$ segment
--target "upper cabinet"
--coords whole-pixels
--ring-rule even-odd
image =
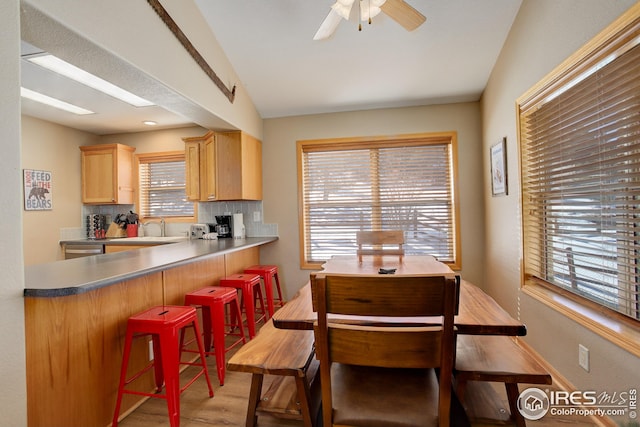
[[[262,200],[262,151],[261,142],[255,138],[240,131],[222,132],[215,132],[211,131],[201,137],[184,138],[185,143],[187,190],[188,199],[194,201],[256,200]]]
[[[133,157],[135,148],[119,144],[100,144],[102,145],[84,146],[80,147],[81,153],[81,160],[82,202],[86,204],[134,204],[133,171]]]

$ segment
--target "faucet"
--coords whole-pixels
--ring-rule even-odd
[[[160,221],[155,221],[151,220],[144,223],[142,225],[146,227],[147,225],[152,224],[159,224],[161,233],[161,237],[165,237],[165,225],[166,225],[164,217],[162,217],[161,216]]]

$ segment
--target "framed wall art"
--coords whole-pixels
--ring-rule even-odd
[[[52,210],[52,173],[48,171],[25,169],[23,171],[24,193],[24,209],[28,211],[39,210]]]
[[[491,171],[492,195],[495,196],[508,195],[507,163],[506,150],[506,136],[500,142],[492,146],[490,150]]]

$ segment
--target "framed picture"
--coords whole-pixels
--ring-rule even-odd
[[[24,209],[28,211],[39,210],[52,210],[52,173],[48,171],[25,169],[23,171],[24,195]]]
[[[502,140],[502,141],[492,146],[490,150],[491,172],[492,192],[493,196],[508,195],[507,165],[506,148],[506,136]]]

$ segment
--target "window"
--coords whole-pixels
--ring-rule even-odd
[[[356,254],[356,232],[362,230],[386,230],[401,229],[405,231],[405,253],[410,254],[431,254],[457,268],[460,262],[459,255],[458,219],[455,184],[456,133],[410,135],[393,138],[323,140],[298,142],[301,242],[301,265],[307,268],[315,268],[334,255]]]
[[[640,230],[640,16],[636,16],[624,25],[611,26],[617,31],[601,34],[599,45],[593,42],[566,63],[564,67],[518,100],[522,180],[525,284],[541,284],[593,307],[605,307],[634,320],[639,320]]]
[[[139,200],[138,207],[141,218],[170,218],[193,221],[195,217],[195,210],[194,203],[187,200],[186,195],[186,185],[184,152],[169,152],[167,153],[153,153],[136,155],[138,166],[138,178]]]

